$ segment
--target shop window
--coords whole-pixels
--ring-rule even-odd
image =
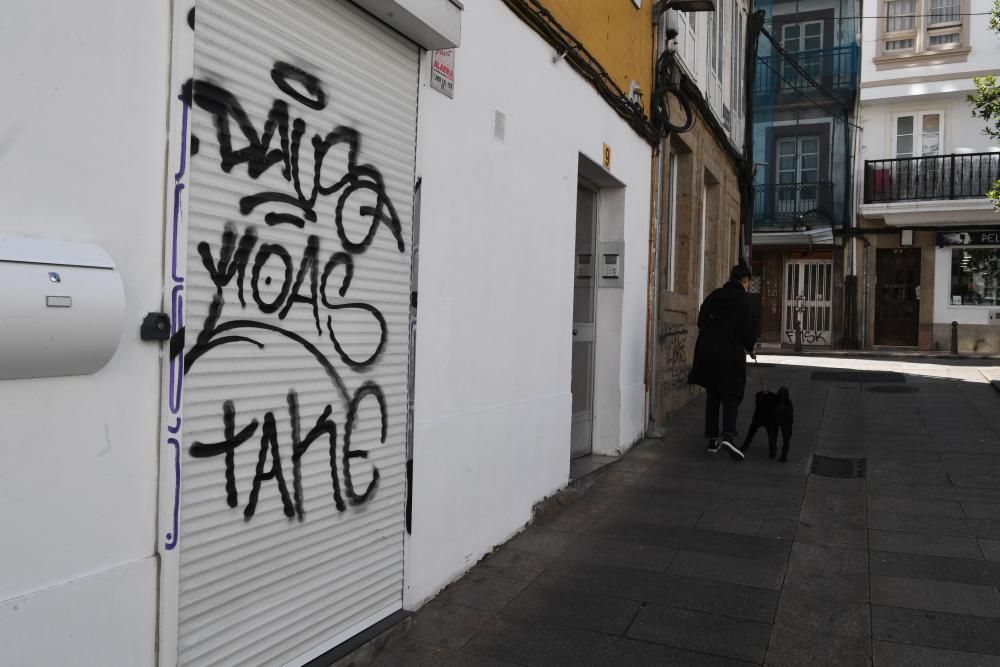
[[[1000,247],[984,248],[952,248],[951,295],[951,305],[969,305],[996,306],[1000,305]]]

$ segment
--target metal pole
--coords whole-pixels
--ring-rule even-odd
[[[950,353],[954,355],[958,355],[958,324],[956,320],[951,323],[951,332]]]
[[[801,317],[805,307],[802,304],[802,298],[796,299],[795,314],[795,352],[803,352],[802,341],[802,326]]]

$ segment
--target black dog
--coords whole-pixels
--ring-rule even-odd
[[[775,393],[765,390],[756,393],[756,402],[751,424],[746,438],[739,450],[745,452],[758,429],[763,426],[767,430],[769,443],[769,458],[775,458],[777,451],[777,439],[779,428],[782,435],[782,450],[779,461],[786,462],[787,458],[792,431],[793,421],[793,407],[787,387],[782,387]]]

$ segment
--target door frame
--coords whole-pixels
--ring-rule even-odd
[[[575,303],[575,290],[580,288],[578,272],[578,248],[574,242],[574,307],[571,346],[588,341],[582,338],[578,339],[578,329],[582,326],[589,327],[590,356],[588,366],[590,378],[587,386],[589,393],[589,409],[578,413],[571,410],[571,432],[570,455],[571,459],[587,456],[593,452],[593,442],[595,415],[596,353],[598,342],[598,276],[597,272],[598,260],[598,241],[600,237],[600,209],[601,197],[600,188],[581,175],[577,183],[577,217],[574,225],[579,228],[579,207],[581,190],[589,192],[592,197],[591,215],[592,219],[590,266],[589,287],[592,311],[592,320],[589,324],[576,322]],[[578,430],[587,421],[587,446],[577,448],[576,437],[582,437]],[[571,360],[571,395],[575,377],[574,370]]]
[[[895,111],[890,114],[889,148],[892,158],[898,158],[898,120],[903,117],[913,117],[913,151],[910,157],[914,158],[946,155],[945,148],[945,113],[944,109],[931,108],[909,111]],[[924,116],[935,115],[939,116],[938,141],[938,153],[925,156],[923,152],[923,136]]]
[[[880,317],[881,301],[879,294],[882,281],[879,270],[879,253],[888,253],[909,255],[915,259],[915,269],[917,281],[914,285],[920,285],[922,256],[922,249],[918,247],[909,248],[875,248],[875,283],[873,308],[872,337],[873,345],[908,347],[916,347],[919,343],[920,319],[920,303],[918,299],[914,299],[916,314],[910,331],[907,331],[906,341],[891,339],[885,342],[885,333],[880,325],[882,318]]]
[[[190,108],[176,93],[194,76],[194,30],[188,21],[189,10],[193,12],[195,1],[188,3],[171,3],[171,41],[168,107],[167,112],[166,191],[172,194],[167,202],[163,270],[163,311],[170,313],[171,343],[161,356],[161,409],[157,448],[158,458],[157,531],[155,535],[155,550],[159,559],[159,584],[157,588],[157,665],[176,665],[178,653],[180,588],[178,543],[183,436],[182,390],[183,384],[183,345],[187,234],[189,178]],[[179,343],[175,354],[174,341]]]
[[[164,176],[168,198],[164,207],[166,241],[163,245],[163,286],[161,310],[170,315],[170,339],[162,349],[160,379],[160,412],[157,433],[157,470],[156,525],[153,547],[159,562],[155,607],[157,632],[154,664],[177,665],[179,652],[180,552],[179,530],[184,442],[183,386],[184,375],[185,285],[187,270],[192,110],[188,101],[179,93],[195,76],[195,37],[194,12],[199,0],[189,0],[185,3],[173,2],[169,11],[171,28],[168,83],[170,92],[166,113],[167,134]],[[398,601],[291,659],[287,664],[301,664],[341,644],[401,608],[405,583],[405,553],[401,565],[401,588]],[[408,366],[412,366],[414,350],[409,337]],[[416,266],[411,264],[410,293],[413,289]],[[398,33],[416,44],[414,36]],[[406,400],[408,406],[413,397],[411,392]],[[413,386],[408,382],[408,393]]]
[[[831,124],[826,122],[818,122],[805,124],[776,125],[766,130],[766,144],[767,154],[770,158],[767,168],[767,182],[775,188],[771,204],[776,212],[778,203],[777,186],[779,185],[778,156],[778,143],[783,139],[817,137],[819,141],[819,147],[817,177],[817,189],[821,183],[829,180],[831,155],[830,144]],[[817,190],[817,207],[823,201]]]
[[[828,267],[830,280],[829,287],[830,292],[828,301],[821,301],[806,298],[803,302],[803,307],[809,307],[810,302],[813,306],[828,308],[829,329],[809,329],[808,331],[820,332],[827,335],[810,339],[803,337],[803,345],[827,346],[831,344],[833,329],[833,259],[785,258],[784,267],[782,309],[782,331],[783,335],[782,344],[794,343],[794,318],[789,322],[789,307],[794,308],[795,298],[790,303],[788,296],[790,289],[788,282],[789,267],[793,264],[798,264],[803,267],[818,265]],[[804,281],[805,271],[801,271],[799,275],[799,284]],[[795,290],[796,296],[801,293],[797,285]],[[803,332],[807,331],[803,322]]]
[[[776,137],[774,147],[776,183],[779,187],[775,194],[775,212],[781,210],[781,205],[785,202],[790,201],[794,203],[794,211],[815,209],[819,203],[819,184],[821,180],[822,152],[823,147],[820,135],[808,134],[798,134],[800,135]],[[794,177],[793,184],[803,186],[794,190],[794,197],[789,200],[781,199],[782,190],[780,188],[781,183],[780,176],[788,171],[781,169],[781,157],[790,157],[781,153],[781,146],[783,142],[792,142],[794,146],[794,152],[791,156],[794,160]],[[804,181],[803,171],[808,171],[803,166],[802,160],[807,154],[803,150],[803,141],[812,140],[816,142],[816,150],[814,154],[816,158],[815,177],[813,181]],[[802,196],[802,191],[810,183],[814,184],[814,195],[811,199],[807,199]],[[806,209],[805,202],[811,202],[812,206]]]
[[[596,160],[581,151],[578,155],[578,181],[585,181],[598,190],[598,236],[595,254],[600,261],[594,267],[596,281],[593,405],[592,454],[618,456],[630,442],[623,444],[621,430],[623,391],[621,384],[623,323],[625,283],[632,279],[628,272],[629,261],[624,244],[626,185],[599,163],[600,153],[595,153]],[[610,279],[603,277],[604,257],[607,253],[617,257],[618,276]],[[573,205],[573,229],[575,229],[575,196],[571,205],[568,190],[566,196],[567,206]],[[567,442],[567,463],[571,444]],[[571,373],[566,379],[568,385],[571,381]],[[570,224],[568,215],[564,224]]]

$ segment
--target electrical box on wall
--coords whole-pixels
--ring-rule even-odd
[[[622,288],[624,281],[624,243],[616,242],[599,242],[598,267],[599,287],[606,288]]]
[[[124,290],[120,275],[109,255],[95,244],[28,238],[0,237],[0,380],[91,374],[99,370],[115,355],[121,337],[125,308]]]
[[[988,314],[988,323],[994,325],[1000,325],[1000,310],[990,310]]]

